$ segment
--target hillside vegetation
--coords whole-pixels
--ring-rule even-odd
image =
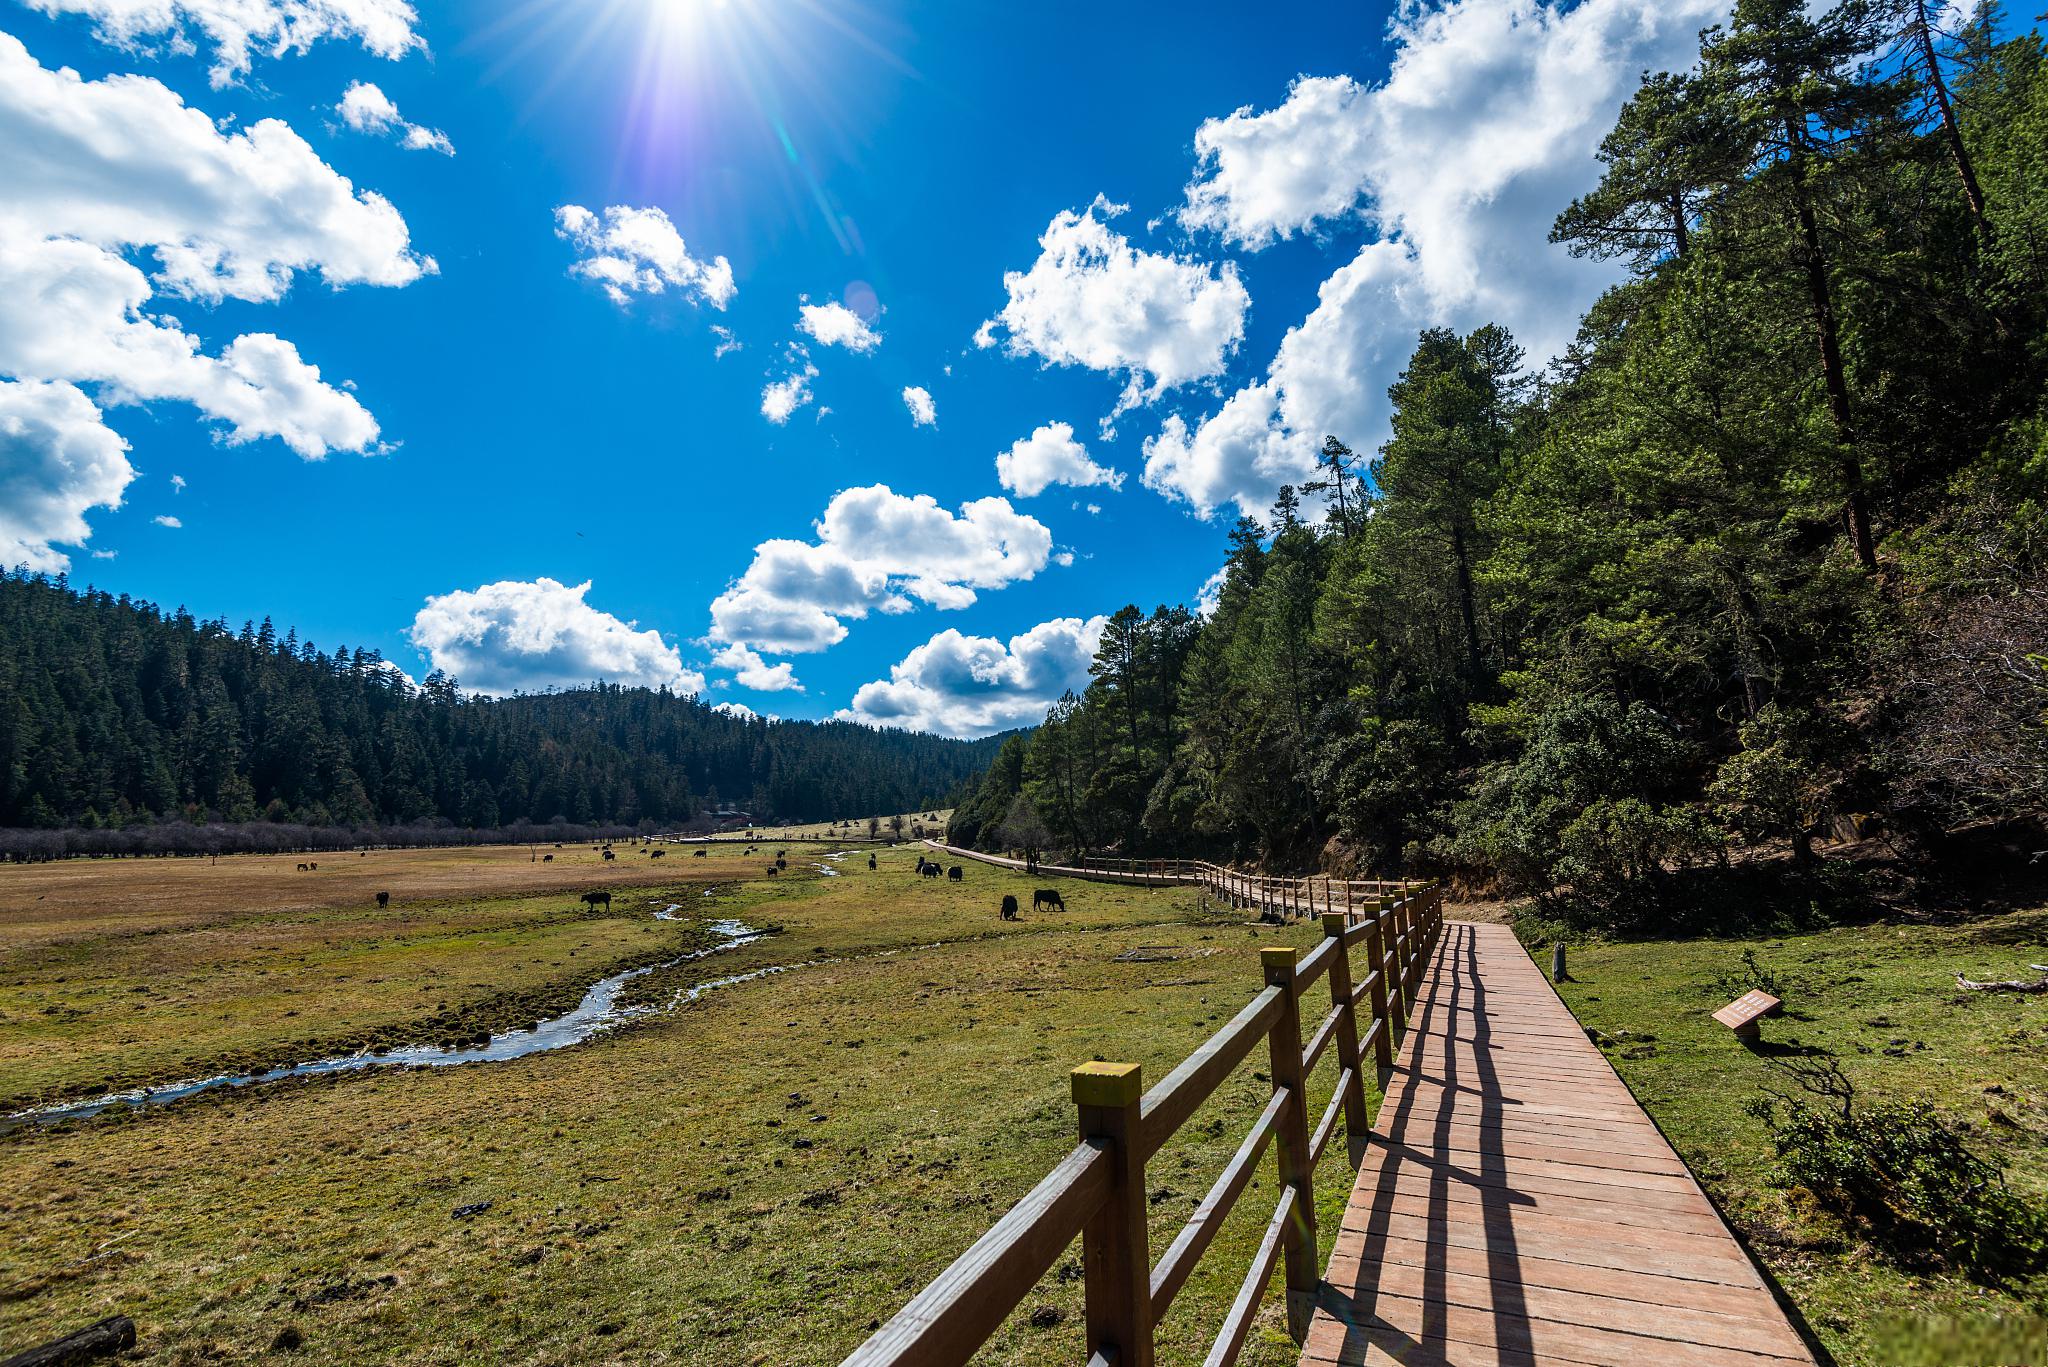
[[[1209,615],[1128,607],[1110,620],[1087,692],[1064,699],[1034,736],[1009,739],[951,827],[968,843],[1219,852],[1283,864],[1451,874],[1468,886],[1547,895],[1600,919],[1653,918],[1672,898],[1673,873],[1754,845],[1776,851],[1814,899],[1837,890],[1812,853],[1828,837],[1883,835],[1912,867],[1971,821],[2038,816],[2048,798],[2048,579],[2043,576],[2043,495],[2048,476],[2048,76],[2041,40],[1985,12],[1959,36],[1924,28],[1926,6],[1743,0],[1686,73],[1648,75],[1603,144],[1600,186],[1559,213],[1552,236],[1575,253],[1625,263],[1627,276],[1586,314],[1575,345],[1539,371],[1500,327],[1425,331],[1391,393],[1391,439],[1369,455],[1328,439],[1318,480],[1282,492],[1266,523],[1238,521]]]
[[[375,653],[338,647],[331,654],[265,623],[240,629],[38,576],[0,572],[0,827],[127,826],[159,819],[365,827],[439,824],[470,828],[556,823],[603,826],[676,825],[727,804],[761,818],[807,821],[931,808],[987,762],[996,742],[967,742],[835,722],[776,722],[729,716],[696,697],[612,685],[495,700],[466,694],[438,672],[415,689]]]

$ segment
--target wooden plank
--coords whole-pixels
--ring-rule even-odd
[[[1323,1301],[1304,1341],[1302,1364],[1579,1364],[1720,1367],[1737,1363],[1812,1364],[1812,1358],[1755,1268],[1669,1145],[1506,928],[1446,923],[1434,951],[1419,967],[1404,1038],[1360,1173],[1332,1245]]]
[[[1412,1169],[1387,1168],[1359,1186],[1361,1191],[1399,1192],[1436,1199],[1458,1205],[1491,1205],[1504,1203],[1537,1211],[1582,1212],[1619,1223],[1663,1223],[1688,1214],[1718,1223],[1718,1215],[1704,1198],[1689,1192],[1653,1193],[1571,1181],[1540,1181],[1492,1188],[1463,1181],[1451,1181]]]
[[[1596,1367],[1766,1367],[1775,1363],[1813,1363],[1810,1356],[1790,1358],[1589,1327],[1518,1318],[1459,1306],[1435,1307],[1427,1329],[1408,1330],[1404,1324],[1391,1334],[1397,1320],[1421,1315],[1423,1302],[1389,1301],[1383,1315],[1367,1319],[1354,1328],[1332,1320],[1313,1329],[1302,1354],[1301,1363],[1313,1365],[1362,1363],[1365,1342],[1374,1340],[1395,1350],[1396,1360],[1407,1364],[1412,1358],[1393,1346],[1416,1342],[1465,1367],[1478,1363],[1570,1363]]]
[[[1382,1268],[1401,1265],[1488,1277],[1500,1260],[1483,1250],[1448,1248],[1420,1241],[1390,1238],[1377,1241],[1370,1250],[1379,1256],[1369,1260],[1341,1251],[1333,1253],[1329,1280],[1346,1282],[1377,1276],[1374,1269],[1359,1266],[1367,1260]],[[1760,1314],[1754,1284],[1719,1282],[1660,1271],[1624,1273],[1633,1279],[1632,1286],[1664,1303],[1754,1318]],[[1600,1294],[1602,1279],[1620,1270],[1522,1254],[1512,1264],[1523,1284]]]
[[[1589,1288],[1570,1290],[1529,1284],[1511,1263],[1499,1273],[1473,1275],[1383,1263],[1373,1271],[1374,1304],[1394,1299],[1428,1300],[1482,1311],[1500,1309],[1531,1318],[1783,1357],[1799,1355],[1802,1345],[1783,1318],[1693,1309],[1648,1300],[1652,1278],[1636,1274],[1594,1273]]]

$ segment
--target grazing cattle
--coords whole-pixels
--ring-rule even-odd
[[[777,867],[773,865],[766,866],[766,872],[768,876],[773,877],[778,875],[779,871]]]
[[[553,858],[552,853],[542,856],[542,862],[552,862]]]
[[[1007,921],[1013,921],[1019,919],[1019,905],[1015,896],[1006,894],[1002,899],[1000,910],[1000,919]]]
[[[615,857],[614,851],[606,850],[601,853],[604,861],[613,861]]]
[[[666,850],[657,849],[657,850],[652,851],[652,858],[660,858],[665,857]]]
[[[935,862],[929,862],[921,865],[921,873],[924,878],[937,879],[942,871],[939,864]]]
[[[876,856],[871,852],[868,862],[868,866],[871,871],[876,870],[878,867]]]
[[[595,909],[600,906],[609,911],[611,900],[611,895],[607,890],[583,893],[579,899],[590,908]]]
[[[388,891],[381,891],[376,894],[376,901],[379,908],[383,909],[388,907],[390,899],[390,895]]]
[[[309,870],[317,871],[318,866],[317,862],[309,862],[308,866]]]
[[[695,857],[703,858],[707,856],[707,852],[701,848],[692,852]]]
[[[785,858],[778,856],[775,862],[776,868],[787,868],[787,862]]]
[[[1056,889],[1038,889],[1034,891],[1032,903],[1034,911],[1038,910],[1041,906],[1048,906],[1064,912],[1066,908],[1060,892]]]
[[[947,872],[947,877],[952,881],[964,881],[964,873],[961,866],[956,865],[950,867]]]
[[[296,865],[296,871],[307,871],[309,867],[307,863],[301,862]]]

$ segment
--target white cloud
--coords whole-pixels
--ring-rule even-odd
[[[1084,446],[1074,436],[1070,423],[1056,422],[1038,427],[1029,437],[1019,439],[995,458],[1000,485],[1025,498],[1040,494],[1050,485],[1059,484],[1077,487],[1104,485],[1120,490],[1126,475],[1093,462]]]
[[[1257,250],[1322,220],[1337,218],[1357,205],[1374,154],[1372,121],[1359,110],[1360,101],[1370,101],[1368,90],[1347,76],[1296,79],[1281,107],[1259,115],[1244,106],[1228,116],[1206,120],[1196,131],[1197,176],[1177,217],[1185,228],[1214,230],[1230,242]]]
[[[713,352],[714,359],[721,359],[726,355],[742,349],[744,345],[732,330],[722,325],[712,324],[710,330],[718,340]]]
[[[155,525],[172,529],[182,528],[182,522],[178,517],[170,515],[157,515],[152,520]]]
[[[0,566],[26,565],[33,570],[55,573],[69,569],[70,560],[54,543],[82,546],[92,534],[84,513],[95,507],[117,508],[135,473],[127,458],[128,444],[102,423],[98,409],[78,388],[64,383],[20,383],[0,380]]]
[[[434,150],[450,156],[455,155],[452,143],[443,132],[412,123],[403,118],[394,102],[375,84],[356,80],[348,87],[336,109],[347,126],[356,131],[377,135],[397,135],[402,146],[410,150]]]
[[[744,720],[759,720],[772,723],[782,720],[778,715],[760,713],[742,703],[734,701],[722,701],[712,705],[712,711]]]
[[[809,382],[818,375],[817,367],[802,359],[800,366],[781,380],[764,385],[759,412],[773,424],[784,425],[796,411],[810,403],[813,397]]]
[[[303,456],[314,459],[333,449],[369,450],[378,437],[378,424],[354,397],[323,382],[318,369],[302,360],[293,344],[268,333],[243,334],[212,358],[170,320],[143,311],[152,294],[141,272],[108,251],[73,240],[23,241],[0,236],[0,372],[17,378],[99,383],[101,403],[181,399],[226,425],[225,438],[232,445],[274,435]]]
[[[936,411],[935,402],[928,390],[918,386],[908,386],[903,389],[902,398],[915,426],[929,426],[936,424]]]
[[[661,208],[606,207],[601,216],[584,207],[571,204],[555,209],[557,235],[571,242],[583,254],[570,268],[570,273],[598,282],[615,302],[624,306],[633,293],[660,294],[670,287],[723,310],[737,292],[728,259],[721,255],[707,263],[692,256],[669,216]]]
[[[881,345],[881,336],[856,312],[839,302],[831,302],[821,305],[810,304],[807,300],[800,301],[798,330],[824,345],[837,345],[857,353],[868,352]]]
[[[1201,585],[1196,596],[1196,611],[1198,616],[1204,619],[1212,618],[1220,605],[1220,595],[1229,574],[1229,565],[1217,568]]]
[[[83,539],[79,515],[91,507],[115,506],[132,473],[91,452],[119,438],[90,436],[71,399],[87,384],[98,406],[173,400],[190,403],[219,424],[229,444],[276,436],[308,459],[336,450],[378,450],[379,425],[354,396],[326,382],[291,342],[264,331],[231,338],[212,355],[168,313],[159,293],[203,300],[276,301],[302,272],[315,272],[328,284],[406,285],[435,270],[433,260],[413,253],[404,221],[388,202],[336,173],[286,124],[269,118],[231,135],[156,80],[131,75],[86,82],[70,69],[44,69],[17,39],[0,32],[0,236],[0,375],[42,394],[41,419],[18,424],[9,473],[24,511],[7,530],[42,527],[72,545]],[[32,546],[38,561],[62,560],[46,539]],[[19,445],[34,439],[50,445],[33,458]],[[17,418],[30,390],[13,390]]]
[[[411,251],[406,223],[389,202],[374,192],[356,190],[284,122],[266,118],[237,133],[223,134],[207,116],[153,78],[121,75],[87,83],[69,69],[46,69],[13,37],[0,32],[0,213],[0,237],[73,238],[112,250],[139,248],[151,251],[159,264],[154,283],[171,293],[203,299],[277,300],[287,292],[297,272],[317,270],[327,284],[407,285],[436,269],[434,262]]]
[[[465,689],[495,695],[553,687],[574,688],[600,680],[632,686],[667,687],[681,693],[701,693],[706,685],[702,673],[684,667],[678,650],[653,630],[637,631],[633,624],[591,607],[584,599],[592,583],[570,587],[545,577],[532,581],[504,581],[428,598],[408,631],[410,642],[427,653],[434,667],[456,678]]]
[[[841,491],[815,525],[816,541],[776,539],[758,545],[753,562],[711,605],[712,639],[781,654],[821,652],[846,637],[845,619],[861,620],[870,612],[907,613],[920,601],[941,609],[963,609],[976,601],[977,591],[1032,578],[1048,564],[1053,549],[1049,530],[999,497],[963,503],[957,517],[926,495],[904,496],[877,485]]]
[[[132,50],[166,47],[187,52],[194,48],[187,29],[197,29],[216,49],[211,81],[218,88],[248,71],[253,47],[272,57],[305,52],[318,40],[356,40],[372,54],[394,61],[412,49],[426,46],[414,29],[418,16],[409,0],[25,0],[30,7],[49,15],[78,14],[93,18],[100,40]]]
[[[1282,108],[1265,115],[1236,114],[1203,125],[1201,176],[1191,188],[1183,219],[1254,246],[1356,209],[1377,234],[1321,286],[1317,308],[1284,338],[1264,380],[1240,391],[1192,430],[1175,417],[1147,444],[1144,483],[1207,514],[1227,503],[1262,514],[1281,484],[1308,479],[1323,435],[1334,433],[1362,451],[1376,448],[1387,429],[1384,395],[1424,327],[1503,323],[1538,360],[1561,350],[1584,307],[1614,278],[1614,266],[1575,259],[1545,239],[1553,216],[1598,179],[1597,147],[1643,70],[1682,69],[1696,57],[1698,29],[1726,16],[1727,0],[1588,0],[1566,10],[1534,0],[1457,0],[1440,8],[1407,10],[1389,32],[1398,49],[1385,84],[1361,88],[1339,81],[1298,81]]]
[[[170,482],[173,487],[174,493],[181,492],[187,487],[187,482],[182,475],[173,474],[170,478]]]
[[[786,661],[770,665],[757,653],[745,645],[729,644],[717,651],[710,660],[713,667],[735,671],[735,681],[744,687],[760,691],[805,691],[793,674],[793,665]]]
[[[1040,238],[1041,254],[1028,271],[1005,273],[1006,304],[976,332],[975,343],[985,348],[1002,341],[1010,355],[1037,355],[1050,365],[1075,365],[1128,377],[1117,412],[1157,398],[1169,389],[1221,373],[1242,336],[1250,299],[1231,262],[1217,266],[1136,248],[1106,222],[1126,210],[1099,197],[1086,211],[1058,213]]]
[[[1089,619],[1065,618],[1043,623],[1007,641],[944,630],[912,650],[890,670],[889,679],[869,682],[856,690],[850,707],[838,713],[839,719],[953,736],[979,736],[1014,727],[1036,725],[1064,691],[1084,689],[1106,619],[1100,616]]]
[[[1178,414],[1167,417],[1159,434],[1144,440],[1144,485],[1188,504],[1201,516],[1208,517],[1219,507],[1235,502],[1245,513],[1263,516],[1281,484],[1300,484],[1314,472],[1314,449],[1306,440],[1275,424],[1272,384],[1250,385],[1228,398],[1220,410],[1191,430]]]

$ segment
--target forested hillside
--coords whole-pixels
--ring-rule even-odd
[[[229,627],[32,575],[0,573],[0,827],[125,826],[159,819],[364,827],[445,823],[474,828],[557,822],[593,825],[680,824],[716,806],[738,807],[763,820],[818,820],[932,806],[988,761],[996,742],[964,742],[840,723],[771,722],[729,716],[694,698],[613,686],[496,700],[467,696],[438,674],[416,689],[374,654],[340,648],[330,654],[264,624]]]
[[[952,828],[968,842],[1224,852],[1295,868],[1340,864],[1456,876],[1512,892],[1569,893],[1580,903],[1649,905],[1671,872],[1756,845],[1810,868],[1817,839],[1878,831],[1909,859],[1928,857],[1963,823],[2040,814],[2048,800],[2048,578],[2043,575],[2043,500],[2048,491],[2048,72],[2040,39],[1988,16],[1946,38],[1913,0],[1809,9],[1801,0],[1743,0],[1686,73],[1648,75],[1603,145],[1600,187],[1559,211],[1552,237],[1573,252],[1625,262],[1628,277],[1591,309],[1569,354],[1537,367],[1501,329],[1424,332],[1391,395],[1392,437],[1370,456],[1328,440],[1319,481],[1283,493],[1266,523],[1238,522],[1212,615],[1128,608],[1109,623],[1086,695],[1066,698],[1033,737],[1009,739]]]

